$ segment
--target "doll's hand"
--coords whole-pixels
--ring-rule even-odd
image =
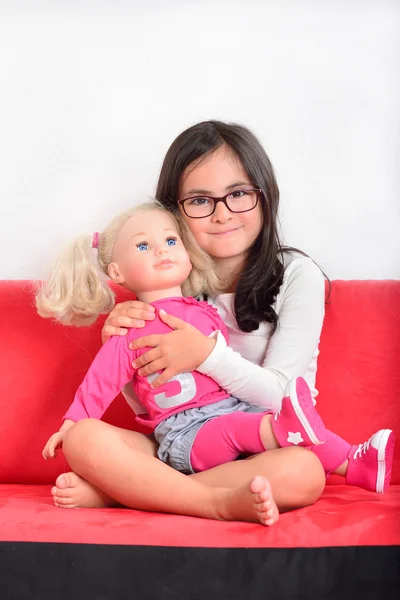
[[[49,458],[55,458],[57,454],[56,450],[62,447],[65,435],[70,428],[76,423],[69,419],[65,419],[59,431],[54,434],[50,437],[43,450],[42,455],[45,460]]]
[[[116,305],[108,316],[104,324],[101,335],[103,344],[113,335],[125,335],[129,329],[126,328],[137,328],[144,327],[146,320],[153,320],[155,317],[155,310],[153,306],[140,301],[126,301]]]
[[[128,345],[132,349],[151,347],[152,349],[142,355],[133,362],[133,368],[138,369],[141,376],[146,376],[161,370],[164,370],[152,383],[151,387],[156,388],[162,385],[177,374],[196,370],[205,360],[214,348],[216,341],[204,335],[196,328],[175,316],[167,314],[164,310],[160,310],[159,315],[162,321],[175,330],[170,333],[149,335],[140,338]]]
[[[50,437],[43,450],[42,453],[43,458],[46,460],[50,458],[55,458],[57,454],[56,450],[61,448],[63,443],[64,438],[66,431],[59,431]]]

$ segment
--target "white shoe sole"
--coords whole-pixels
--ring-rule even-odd
[[[380,435],[377,445],[376,449],[378,454],[378,469],[376,485],[376,492],[380,493],[384,493],[384,488],[386,473],[386,451],[388,442],[393,430],[385,429],[378,432]]]
[[[322,441],[317,438],[313,429],[301,407],[298,399],[296,385],[296,378],[289,383],[289,396],[294,410],[296,415],[313,445],[320,445],[324,443],[324,441]]]

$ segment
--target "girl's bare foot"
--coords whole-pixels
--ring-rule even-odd
[[[253,502],[257,515],[262,525],[270,526],[279,520],[279,511],[275,502],[270,484],[264,477],[258,476],[253,479],[250,485],[250,489],[253,495]]]
[[[55,506],[62,508],[103,508],[117,505],[117,503],[103,493],[97,488],[73,472],[60,474],[57,479],[55,485],[51,491]]]
[[[256,522],[266,526],[272,526],[279,518],[279,512],[273,497],[270,484],[264,477],[256,476],[250,484],[235,490],[224,490],[222,494],[218,491],[218,499],[217,503],[219,507],[218,513],[213,517],[225,520],[235,520]],[[51,490],[55,506],[62,508],[102,508],[119,505],[97,488],[73,472],[61,474],[56,480],[56,484]]]
[[[270,484],[263,476],[256,476],[249,485],[237,490],[229,490],[228,501],[224,503],[220,514],[223,519],[232,520],[243,520],[247,521],[258,522],[266,526],[270,526],[277,522],[280,513],[274,500]]]

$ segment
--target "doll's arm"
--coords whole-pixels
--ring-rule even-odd
[[[97,354],[84,380],[78,389],[72,404],[63,418],[76,422],[84,418],[101,418],[106,410],[125,384],[132,380],[134,373],[131,363],[135,355],[128,347],[129,341],[128,337],[113,336],[107,341]]]
[[[73,402],[63,418],[63,423],[59,431],[53,434],[47,442],[42,452],[43,459],[55,458],[57,449],[62,447],[65,435],[70,428],[78,421],[85,418],[100,418],[124,385],[133,378],[133,370],[131,364],[134,353],[128,349],[128,342],[126,338],[113,337],[102,347],[96,356],[83,382],[77,391]]]
[[[65,419],[59,431],[55,433],[50,437],[43,450],[42,453],[43,458],[46,460],[50,458],[55,458],[57,454],[57,449],[60,449],[62,447],[65,435],[68,430],[74,425],[74,421]]]

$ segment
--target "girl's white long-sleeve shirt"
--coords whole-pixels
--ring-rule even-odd
[[[229,338],[229,347],[220,331],[211,335],[216,338],[216,344],[210,355],[199,367],[198,371],[211,377],[232,396],[275,413],[279,410],[288,382],[298,376],[304,377],[309,385],[315,399],[318,393],[315,387],[319,341],[324,317],[325,297],[325,286],[323,274],[311,259],[297,253],[286,253],[285,258],[285,271],[282,285],[273,306],[278,316],[278,325],[275,333],[271,336],[272,324],[263,322],[256,331],[246,333],[239,330],[234,313],[234,293],[222,294],[208,300],[217,310],[228,328]],[[138,415],[146,411],[132,394],[132,390],[125,386],[124,395],[127,401]]]
[[[297,253],[286,254],[284,278],[279,293],[273,306],[278,316],[278,327],[271,337],[272,324],[262,322],[257,330],[247,334],[238,329],[234,313],[234,294],[222,294],[210,301],[217,309],[228,329],[230,342],[228,347],[221,333],[213,334],[217,341],[213,351],[197,370],[211,377],[224,389],[233,396],[251,404],[265,408],[275,412],[279,410],[288,382],[295,377],[303,376],[309,385],[315,399],[318,393],[315,387],[319,341],[324,317],[325,295],[325,286],[323,274],[311,259]]]

